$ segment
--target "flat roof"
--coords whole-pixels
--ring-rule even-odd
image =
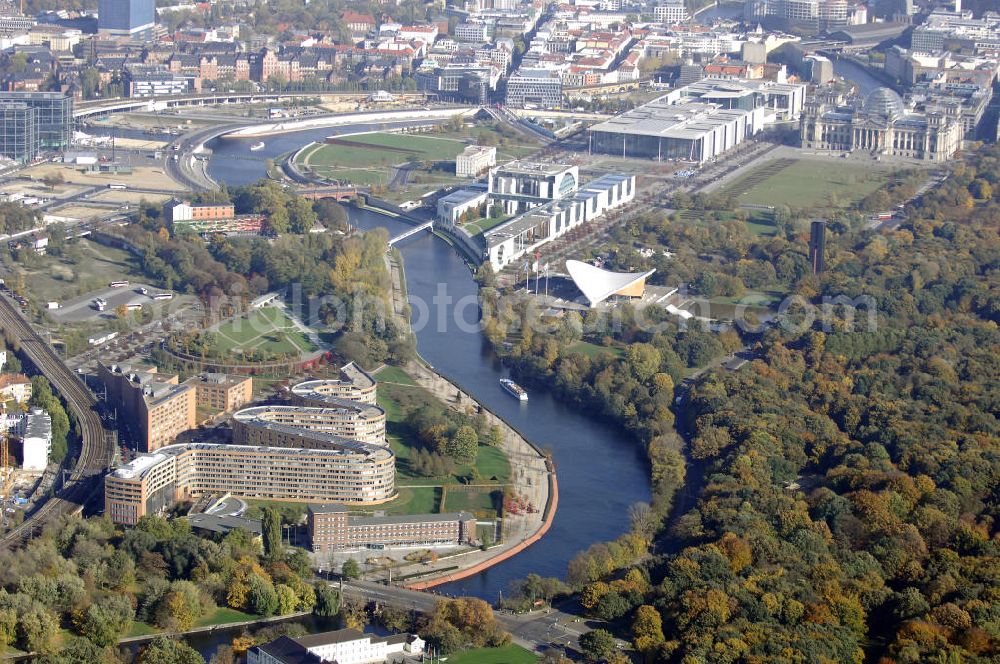
[[[451,193],[439,199],[439,202],[444,202],[457,205],[486,196],[488,192],[484,189],[462,189]]]
[[[474,520],[474,515],[468,512],[462,511],[454,513],[403,515],[369,516],[349,516],[349,525],[371,525],[417,523]],[[315,514],[331,514],[348,512],[347,506],[337,503],[309,505],[308,510]]]
[[[498,173],[507,173],[533,175],[557,175],[573,168],[573,165],[563,164],[551,164],[521,160],[515,160],[494,168],[493,172]]]
[[[724,109],[716,104],[700,102],[682,102],[675,104],[664,103],[661,98],[652,102],[590,127],[588,131],[593,132],[651,136],[693,140],[702,137],[720,127],[752,113],[752,111],[740,109]]]

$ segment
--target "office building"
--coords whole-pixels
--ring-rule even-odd
[[[143,455],[105,476],[105,513],[116,523],[133,526],[142,516],[159,513],[180,501],[192,500],[206,494],[225,493],[248,499],[304,502],[362,504],[372,505],[392,500],[396,495],[394,487],[394,454],[386,448],[328,436],[326,448],[265,447],[250,445],[197,443],[172,445],[160,448],[155,453]]]
[[[871,92],[863,101],[859,99],[844,101],[821,96],[807,104],[801,120],[800,131],[802,146],[808,149],[842,152],[865,151],[876,157],[887,156],[929,161],[948,161],[961,146],[965,126],[961,117],[930,108],[923,112],[907,107],[896,93],[884,87]]]
[[[823,220],[813,220],[810,227],[809,258],[813,274],[819,274],[825,270],[825,242],[826,222]]]
[[[459,177],[475,177],[483,173],[496,164],[496,147],[490,146],[471,145],[467,147],[460,153],[456,157],[456,175]]]
[[[586,184],[577,191],[570,190],[561,196],[541,205],[535,205],[485,233],[483,238],[486,245],[484,257],[498,271],[524,257],[531,257],[545,244],[579,226],[602,216],[609,211],[627,204],[635,199],[635,175],[608,174]]]
[[[108,365],[98,362],[98,377],[106,389],[109,403],[115,405],[119,417],[124,419],[136,438],[140,452],[152,452],[172,442],[180,434],[196,427],[196,389],[193,385],[181,384],[176,374],[160,374],[155,367],[134,367],[127,365]]]
[[[418,635],[400,634],[384,637],[368,634],[352,629],[343,629],[335,631],[294,637],[283,636],[272,642],[251,647],[247,652],[247,664],[321,664],[325,662],[339,664],[385,664],[389,662],[406,664],[423,661],[424,642]]]
[[[16,434],[20,437],[22,445],[22,469],[28,471],[42,471],[46,469],[51,452],[52,440],[52,423],[50,415],[39,408],[34,408],[28,413],[21,417],[16,426]]]
[[[141,98],[162,96],[179,95],[195,91],[200,82],[196,76],[187,75],[169,70],[165,65],[153,64],[128,64],[125,68],[124,77],[125,87],[127,96],[134,98]]]
[[[385,431],[385,411],[376,405],[343,400],[328,399],[324,407],[314,407],[302,405],[289,406],[271,405],[246,408],[235,413],[233,417],[233,438],[236,443],[243,444],[300,447],[323,447],[328,443],[326,438],[314,434],[329,434],[374,445],[386,446]],[[299,396],[300,401],[312,403]]]
[[[484,216],[480,213],[487,208],[488,193],[485,185],[473,185],[468,188],[457,190],[437,200],[437,216],[440,221],[453,225],[457,225],[469,217],[477,217]]]
[[[207,203],[201,203],[193,204],[189,201],[185,200],[172,199],[164,203],[163,210],[165,220],[169,223],[174,223],[180,221],[198,221],[220,219],[230,219],[235,217],[235,208],[233,204]]]
[[[186,380],[185,384],[194,386],[196,394],[196,403],[197,407],[219,412],[231,412],[243,407],[252,402],[253,396],[252,378],[248,376],[234,376],[218,373],[205,373]]]
[[[559,108],[562,104],[562,78],[559,71],[547,69],[530,69],[522,67],[508,78],[505,100],[506,105],[521,108],[535,106],[546,109]]]
[[[377,397],[377,383],[373,376],[362,369],[353,361],[340,368],[338,379],[320,379],[304,381],[293,386],[291,391],[293,395],[323,395],[338,399],[347,399],[353,401],[375,405]]]
[[[767,117],[765,109],[760,107],[749,110],[739,108],[725,109],[716,104],[699,102],[667,103],[661,98],[588,128],[589,152],[595,153],[657,160],[678,160],[697,163],[713,160],[763,130]]]
[[[744,6],[744,20],[750,23],[761,23],[785,29],[802,30],[812,32],[835,30],[847,26],[851,23],[852,7],[847,0],[747,0]]]
[[[30,162],[37,158],[40,150],[38,128],[38,111],[21,102],[0,102],[0,155],[22,164]]]
[[[155,0],[98,0],[98,32],[113,36],[120,36],[137,38],[152,31],[155,23]]]
[[[433,514],[398,516],[379,516],[369,517],[351,516],[345,506],[337,504],[309,505],[307,523],[313,553],[324,553],[341,550],[380,549],[387,547],[409,547],[452,546],[472,543],[477,539],[475,516],[467,512],[448,514]]]
[[[70,147],[73,129],[73,97],[60,92],[37,92],[15,91],[13,92],[0,92],[0,104],[11,102],[22,103],[37,111],[36,121],[38,140],[38,151],[64,151]]]
[[[501,204],[506,214],[511,215],[526,211],[531,208],[571,194],[577,190],[579,181],[579,167],[560,164],[548,164],[517,160],[491,169],[489,175],[488,196],[490,204]]]
[[[658,22],[670,25],[682,23],[688,20],[689,16],[683,0],[669,0],[656,6],[653,9],[654,18]]]

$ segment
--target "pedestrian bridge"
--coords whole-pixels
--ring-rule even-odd
[[[433,230],[433,219],[410,229],[396,236],[389,239],[388,243],[388,247],[391,247],[398,242],[410,237],[424,230]]]

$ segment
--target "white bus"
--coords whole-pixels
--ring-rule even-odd
[[[127,185],[120,183],[109,183],[107,186],[108,189],[117,190],[123,190],[127,189]]]
[[[128,303],[130,304],[126,304],[126,308],[128,311],[132,311],[141,310],[144,306],[140,303]]]
[[[120,281],[113,281],[109,283],[109,288],[125,288],[129,286],[130,282],[126,280]]]
[[[168,292],[161,293],[157,293],[152,296],[152,300],[170,300],[173,298],[173,294]]]

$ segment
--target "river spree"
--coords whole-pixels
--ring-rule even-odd
[[[477,287],[464,260],[447,243],[433,235],[421,233],[397,245],[404,258],[407,289],[412,301],[428,305],[426,318],[420,305],[414,306],[414,323],[419,353],[441,373],[522,432],[525,437],[538,446],[551,448],[559,481],[560,499],[555,521],[547,536],[524,552],[476,576],[440,587],[441,592],[475,595],[495,602],[500,591],[506,591],[510,581],[534,572],[546,576],[564,576],[568,561],[579,551],[596,542],[612,540],[628,529],[627,508],[633,502],[650,500],[650,486],[644,453],[628,435],[560,402],[541,389],[532,390],[529,402],[518,402],[500,388],[499,379],[508,375],[476,327],[478,312],[475,306]],[[249,153],[250,141],[228,141],[216,150],[207,172],[219,183],[242,184],[264,177],[264,162],[245,158],[265,151]],[[300,132],[267,139],[267,154],[281,154],[332,132]],[[392,236],[410,226],[367,211],[351,210],[351,223],[363,229],[385,227]]]

